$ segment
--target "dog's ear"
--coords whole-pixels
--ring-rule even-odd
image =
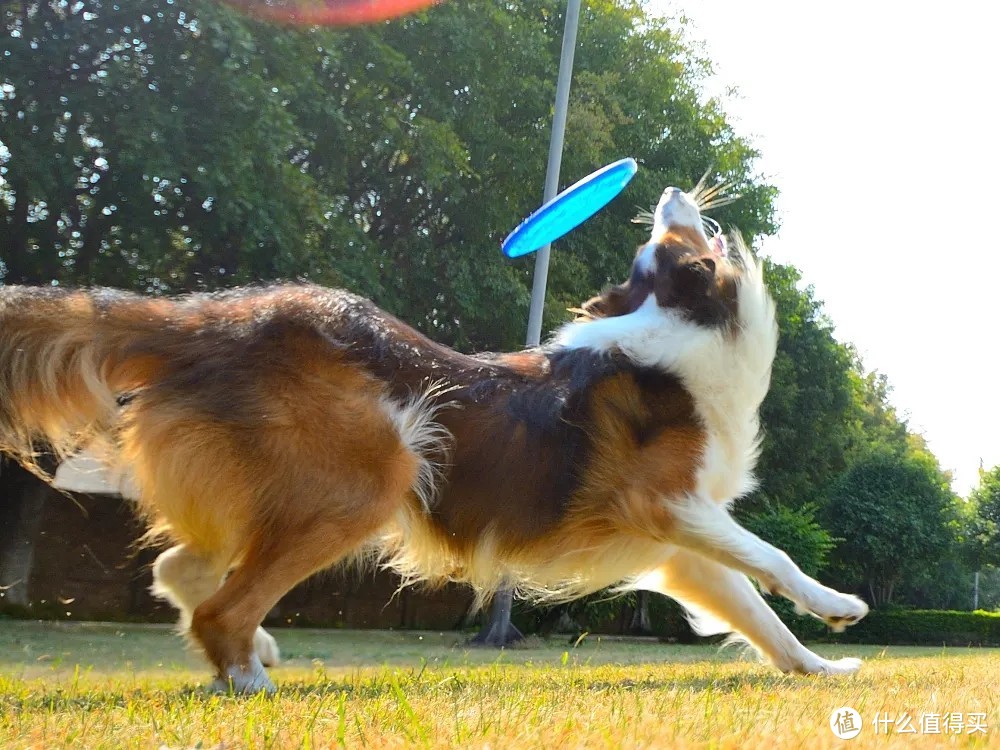
[[[682,284],[687,283],[701,290],[710,286],[714,281],[716,270],[716,262],[713,257],[703,256],[680,264],[677,269],[678,283]]]
[[[703,298],[711,292],[715,280],[716,262],[711,256],[694,257],[688,256],[677,260],[672,267],[665,266],[657,272],[656,287],[657,302],[663,307],[677,307],[686,306]]]
[[[628,283],[607,288],[603,293],[588,300],[581,305],[581,310],[587,316],[593,318],[602,318],[619,316],[630,312],[628,308],[630,292]]]
[[[680,257],[671,269],[665,265],[658,270],[655,291],[658,304],[664,308],[675,309],[698,323],[713,325],[723,325],[734,321],[738,309],[737,296],[737,286],[731,272],[726,271],[727,266],[714,257],[709,255],[695,256]]]

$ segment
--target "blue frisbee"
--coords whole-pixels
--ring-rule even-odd
[[[637,172],[637,162],[631,158],[625,158],[608,165],[592,173],[569,187],[534,212],[506,237],[501,247],[504,254],[511,258],[523,256],[532,252],[562,236],[581,224],[605,206],[623,190]]]

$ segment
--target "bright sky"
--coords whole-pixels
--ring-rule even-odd
[[[777,204],[782,229],[762,247],[772,258],[798,266],[836,325],[837,338],[855,343],[867,367],[885,373],[894,387],[893,403],[926,438],[944,468],[955,471],[954,489],[963,495],[978,482],[978,466],[1000,464],[1000,402],[995,364],[1000,360],[1000,340],[993,335],[1000,274],[1000,246],[994,220],[1000,175],[1000,41],[1000,3],[960,0],[939,4],[882,0],[844,0],[833,4],[768,0],[653,0],[650,9],[681,12],[691,20],[690,37],[702,40],[717,72],[709,93],[721,93],[733,85],[740,93],[726,104],[740,134],[751,135],[762,153],[759,170],[782,191]]]

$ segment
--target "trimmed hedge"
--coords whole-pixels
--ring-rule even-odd
[[[966,646],[1000,646],[1000,612],[886,609],[873,611],[863,620],[840,634],[827,632],[822,637],[823,641],[887,645]]]
[[[925,610],[894,608],[873,610],[859,623],[846,629],[844,633],[834,633],[822,622],[812,617],[795,615],[790,603],[772,598],[769,602],[797,637],[804,641],[834,643],[965,647],[974,646],[989,646],[1000,647],[1000,612]],[[668,617],[653,618],[656,634],[663,640],[683,642],[696,642],[702,640],[692,634],[678,608]],[[709,640],[721,640],[717,637]]]

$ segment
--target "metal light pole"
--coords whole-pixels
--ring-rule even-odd
[[[582,0],[568,0],[557,83],[554,112],[543,197],[543,203],[547,203],[557,195],[572,73]],[[522,635],[510,621],[513,598],[512,589],[505,587],[494,594],[490,615],[490,620],[472,640],[473,644],[500,647],[522,639]],[[532,348],[540,343],[543,313],[547,282],[551,244],[546,244],[537,251],[525,345]]]
[[[550,201],[557,193],[563,148],[572,73],[581,6],[581,0],[568,0],[557,85],[552,129],[543,197],[543,203]],[[546,244],[537,252],[533,281],[526,340],[526,346],[537,346],[540,342],[544,304],[547,282],[551,244]]]

